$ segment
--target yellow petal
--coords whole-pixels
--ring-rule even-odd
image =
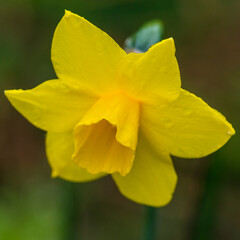
[[[79,182],[88,181],[94,180],[105,175],[103,174],[91,174],[84,169],[76,165],[72,160],[72,156],[74,152],[74,148],[73,135],[72,131],[68,131],[66,132],[62,132],[58,133],[48,132],[46,139],[46,150],[49,163],[52,169],[52,177],[60,177],[66,180]]]
[[[52,45],[51,57],[57,76],[62,79],[66,80],[66,83],[77,88],[85,88],[99,94],[111,91],[117,87],[115,73],[116,69],[121,58],[125,57],[126,53],[122,50],[114,40],[104,32],[83,18],[68,11],[66,11],[64,16],[58,25],[54,34]]]
[[[139,203],[148,205],[158,207],[165,205],[170,201],[176,185],[177,177],[170,157],[168,153],[157,149],[152,148],[152,147],[146,139],[146,138],[139,133],[139,139],[137,148],[136,153],[136,157],[132,168],[129,174],[123,177],[117,173],[112,175],[121,193],[128,198],[134,201]]]
[[[145,133],[150,141],[156,146],[159,144],[165,144],[171,154],[179,157],[192,158],[197,158],[205,156],[217,150],[224,145],[235,132],[230,123],[228,123],[223,115],[209,106],[200,98],[199,98],[185,90],[181,90],[180,96],[175,101],[164,107],[144,104],[142,106],[141,117],[141,128]]]
[[[145,53],[139,53],[141,54],[134,53],[128,54],[128,62],[123,70],[120,82],[122,89],[123,89],[130,94],[135,98],[140,100],[143,102],[155,103],[156,102],[168,102],[173,100],[178,97],[180,91],[180,87],[181,83],[179,70],[177,61],[175,57],[175,49],[174,42],[172,38],[161,41],[153,46]]]
[[[5,94],[13,106],[26,118],[34,125],[44,130],[51,131],[63,131],[74,128],[74,126],[81,118],[86,112],[93,104],[97,98],[86,95],[86,93],[75,92],[65,85],[59,80],[51,80],[45,82],[34,88],[30,90],[6,90]]]
[[[110,96],[102,97],[87,113],[76,126],[74,131],[75,147],[74,161],[81,167],[85,168],[92,173],[97,173],[101,172],[112,173],[118,171],[122,175],[126,175],[130,170],[132,166],[134,158],[137,141],[139,120],[139,103],[122,93],[118,93]]]

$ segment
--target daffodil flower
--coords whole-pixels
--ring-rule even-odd
[[[178,64],[176,59],[174,42],[172,38],[164,40],[154,45],[145,53],[127,53],[111,38],[104,32],[83,18],[67,10],[57,27],[52,42],[51,58],[58,79],[47,81],[30,90],[9,90],[5,91],[6,96],[14,107],[35,126],[47,131],[46,144],[47,157],[52,168],[52,176],[78,182],[94,180],[107,174],[111,174],[121,193],[131,200],[144,204],[154,206],[163,206],[171,200],[176,184],[177,178],[170,155],[187,158],[198,158],[203,157],[215,151],[225,144],[234,133],[234,129],[219,112],[210,107],[201,99],[187,91],[182,89]]]

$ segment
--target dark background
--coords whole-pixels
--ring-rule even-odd
[[[239,187],[240,179],[239,138],[240,99],[240,0],[168,0],[164,1],[144,0],[80,0],[76,1],[70,0],[0,0],[0,174],[0,240],[34,240],[91,239],[137,240],[142,238],[146,217],[145,207],[129,201],[120,194],[110,177],[88,183],[76,184],[50,178],[50,168],[47,162],[44,143],[45,133],[30,124],[10,106],[3,93],[4,89],[31,88],[46,80],[56,78],[50,59],[51,42],[55,27],[63,15],[65,8],[84,17],[105,31],[122,46],[125,39],[139,28],[145,22],[154,19],[160,19],[164,22],[165,30],[164,38],[173,37],[175,41],[177,50],[176,54],[179,62],[183,87],[201,97],[211,106],[222,112],[233,125],[237,134],[219,151],[203,159],[173,159],[179,179],[173,199],[169,205],[157,210],[157,239],[170,240],[214,239],[223,240],[227,239],[236,240],[240,239],[240,191]]]

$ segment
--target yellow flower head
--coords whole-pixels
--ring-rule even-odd
[[[185,90],[181,89],[180,73],[175,55],[175,46],[172,38],[164,40],[154,45],[145,53],[127,53],[118,46],[116,42],[105,33],[78,15],[67,11],[58,25],[53,38],[51,57],[58,79],[46,81],[32,90],[11,90],[5,91],[6,96],[14,107],[35,126],[47,131],[46,146],[48,159],[52,169],[52,175],[72,181],[88,181],[96,179],[107,174],[111,174],[121,193],[130,199],[139,203],[154,206],[163,206],[171,200],[177,179],[171,159],[170,154],[180,157],[191,158],[197,158],[205,156],[215,151],[225,144],[234,132],[232,127],[220,113],[210,107],[199,98]]]

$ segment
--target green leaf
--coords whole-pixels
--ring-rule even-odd
[[[159,20],[153,20],[151,21],[146,23],[135,33],[126,39],[124,49],[128,52],[132,51],[141,52],[145,52],[154,44],[162,40],[163,30],[163,23]]]

